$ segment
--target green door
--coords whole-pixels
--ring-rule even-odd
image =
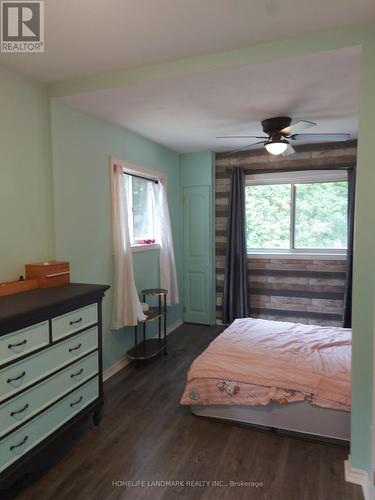
[[[184,311],[184,321],[193,323],[210,324],[211,311],[210,310],[210,278],[210,213],[211,195],[209,186],[184,187],[184,298],[185,302]]]

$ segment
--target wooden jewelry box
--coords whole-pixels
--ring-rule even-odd
[[[26,279],[38,279],[38,288],[46,288],[64,285],[70,283],[70,266],[69,262],[61,261],[49,261],[25,265],[25,269]]]

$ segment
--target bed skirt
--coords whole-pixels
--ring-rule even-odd
[[[350,412],[321,407],[311,404],[307,401],[283,404],[272,402],[265,406],[210,405],[192,405],[191,410],[194,415],[248,424],[278,429],[286,431],[300,433],[321,438],[326,438],[349,442],[350,440]]]

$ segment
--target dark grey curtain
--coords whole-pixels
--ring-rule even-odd
[[[248,316],[248,298],[247,265],[246,238],[245,229],[245,178],[243,170],[237,167],[232,169],[230,195],[230,203],[228,221],[228,231],[226,261],[224,283],[223,312],[223,319],[225,323],[232,323],[234,319]]]
[[[355,169],[348,171],[348,239],[347,260],[346,277],[344,301],[343,322],[343,327],[350,328],[352,321],[352,289],[353,267],[353,252],[354,230],[355,197],[356,174]]]

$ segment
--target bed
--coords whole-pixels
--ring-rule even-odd
[[[190,406],[193,413],[197,415],[251,424],[344,441],[350,441],[351,343],[351,329],[245,318],[236,320],[208,346],[206,350],[194,361],[188,373],[187,382],[180,404]]]

